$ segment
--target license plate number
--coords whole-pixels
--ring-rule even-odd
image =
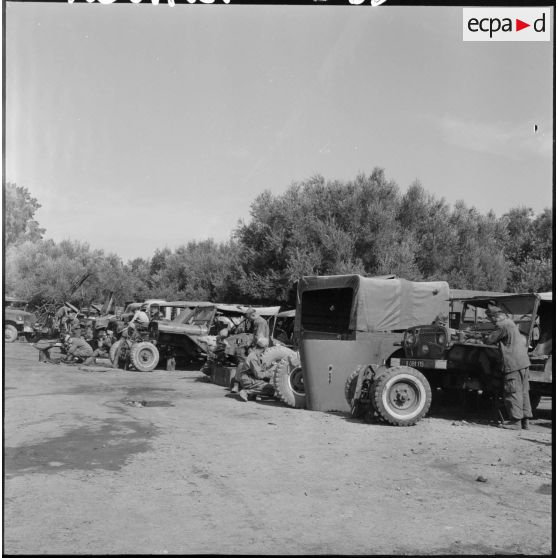
[[[408,360],[404,363],[408,366],[415,368],[424,368],[425,366],[425,362],[421,360]]]

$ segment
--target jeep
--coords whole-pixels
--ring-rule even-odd
[[[552,395],[552,340],[554,336],[554,314],[551,293],[538,294],[512,294],[451,300],[451,326],[436,323],[411,327],[405,331],[402,341],[403,355],[392,355],[383,366],[356,370],[347,381],[346,395],[355,416],[375,411],[387,422],[404,426],[414,424],[427,412],[433,390],[474,392],[495,399],[502,391],[501,355],[498,347],[487,343],[487,336],[496,328],[484,313],[490,301],[494,301],[514,321],[525,338],[531,362],[530,370],[531,400],[533,408],[537,407],[541,395]]]
[[[246,329],[247,324],[244,315],[248,307],[243,305],[225,304],[220,304],[208,302],[198,302],[192,310],[183,312],[170,322],[156,320],[149,325],[151,337],[159,348],[162,358],[167,360],[167,369],[172,369],[177,358],[188,362],[205,359],[209,351],[216,347],[217,336],[220,331],[226,328],[231,338],[231,347],[245,345]],[[270,316],[278,313],[279,307],[255,308],[261,316]]]

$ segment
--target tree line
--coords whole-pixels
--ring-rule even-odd
[[[82,305],[102,301],[111,290],[119,303],[156,298],[171,300],[204,300],[261,304],[288,303],[293,284],[300,276],[357,273],[369,276],[392,274],[411,280],[445,280],[454,288],[516,292],[538,292],[552,289],[553,219],[549,208],[536,215],[528,207],[514,207],[499,218],[491,211],[484,214],[460,201],[451,206],[446,201],[427,192],[417,181],[404,192],[377,167],[368,175],[361,174],[351,181],[330,181],[321,176],[294,183],[282,194],[277,195],[265,190],[252,201],[248,222],[240,221],[226,242],[217,242],[212,239],[189,241],[173,250],[166,248],[157,249],[151,258],[136,258],[125,263],[115,254],[92,248],[86,243],[70,240],[58,242],[44,238],[45,232],[33,218],[40,205],[26,188],[7,182],[5,189],[5,289],[7,294],[28,300],[35,305],[64,299],[75,281],[87,271],[92,275],[73,295],[71,302]]]

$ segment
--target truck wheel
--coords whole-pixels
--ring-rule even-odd
[[[348,404],[351,405],[355,392],[359,375],[361,370],[360,366],[350,374],[345,383],[345,397]]]
[[[352,400],[355,394],[358,378],[362,368],[361,365],[350,374],[345,383],[345,397],[347,402],[351,408],[350,415],[354,418],[362,418],[366,412],[366,408],[364,408],[360,401],[355,401],[353,406]]]
[[[284,346],[274,346],[268,348],[263,352],[262,357],[262,362],[264,369],[268,368],[276,362],[289,357],[293,358],[297,356],[296,352],[289,348]]]
[[[372,387],[373,395],[373,404],[375,409],[386,422],[399,426],[410,426],[416,424],[429,410],[432,398],[431,388],[426,378],[418,370],[405,366],[398,366],[388,369],[376,379]]]
[[[4,337],[5,343],[10,343],[15,342],[18,338],[18,331],[16,327],[10,324],[6,324],[4,329],[5,333]]]
[[[109,355],[110,359],[114,366],[118,364],[117,360],[117,351],[118,353],[123,341],[119,340],[114,343],[111,346],[109,350]]]
[[[141,372],[150,372],[157,366],[159,359],[159,352],[156,346],[149,342],[144,341],[133,344],[130,353],[130,361],[137,370]]]
[[[297,408],[306,408],[306,399],[302,369],[299,355],[295,352],[295,356],[284,358],[280,361],[276,370],[272,381],[275,388],[276,396],[285,404],[290,407]]]

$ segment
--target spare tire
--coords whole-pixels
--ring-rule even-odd
[[[130,361],[136,369],[141,372],[150,372],[157,366],[159,359],[159,352],[156,346],[146,340],[142,342],[134,343],[131,348],[130,355]]]
[[[272,381],[275,388],[276,397],[289,407],[298,408],[306,408],[306,399],[302,369],[299,355],[296,352],[294,355],[283,359],[279,362]]]
[[[415,369],[407,366],[398,366],[388,369],[375,380],[372,387],[374,408],[385,421],[391,424],[399,426],[410,426],[416,424],[429,410],[432,398],[431,388],[428,381],[422,373]]]
[[[345,397],[348,404],[351,409],[349,414],[354,418],[361,418],[365,416],[366,408],[359,399],[353,403],[353,400],[359,376],[363,367],[359,365],[348,377],[345,383]]]
[[[362,367],[360,366],[349,375],[345,383],[345,396],[347,403],[351,406],[352,404],[352,400],[354,396],[356,388],[359,375]]]
[[[298,354],[294,350],[282,345],[277,345],[268,348],[263,352],[262,357],[262,363],[265,368],[269,367],[275,363],[285,358],[294,357]]]

